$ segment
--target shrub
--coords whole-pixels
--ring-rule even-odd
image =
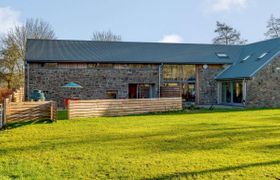
[[[12,89],[4,88],[0,88],[0,103],[3,103],[3,100],[14,92],[13,91]]]

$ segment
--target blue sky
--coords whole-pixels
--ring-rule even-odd
[[[279,8],[280,4],[280,0],[0,0],[0,34],[4,33],[15,24],[20,24],[24,22],[26,18],[41,18],[49,22],[53,27],[56,33],[57,38],[62,39],[81,39],[85,40],[90,39],[93,31],[110,30],[121,35],[124,41],[152,41],[199,43],[210,43],[215,35],[213,31],[217,20],[228,23],[240,31],[243,38],[247,39],[251,42],[263,40],[266,29],[266,23],[272,13],[276,16],[280,16]]]

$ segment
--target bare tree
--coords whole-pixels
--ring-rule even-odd
[[[23,82],[23,76],[22,65],[20,59],[20,53],[16,44],[11,44],[9,47],[2,52],[3,56],[3,58],[0,62],[0,77],[7,85],[8,89],[15,88],[19,87]]]
[[[244,44],[248,41],[246,40],[242,40],[240,36],[241,36],[240,32],[237,31],[237,30],[230,26],[224,23],[217,21],[216,24],[217,28],[216,26],[215,33],[219,34],[213,40],[214,45],[215,44],[220,44],[231,45],[240,44]]]
[[[20,58],[24,60],[25,54],[25,47],[27,39],[54,39],[55,35],[54,31],[49,23],[44,21],[40,19],[34,19],[30,18],[32,19],[27,19],[25,24],[20,26],[16,26],[12,29],[1,39],[5,49],[5,45],[7,47],[11,46],[11,44],[16,44],[20,53]]]
[[[8,84],[9,88],[12,87],[11,83],[14,78],[17,78],[19,83],[23,83],[20,85],[23,85],[24,73],[24,67],[25,49],[27,39],[54,39],[55,35],[54,31],[50,25],[50,24],[42,20],[38,19],[27,19],[25,24],[18,26],[16,26],[12,29],[5,35],[1,38],[1,46],[2,46],[0,50],[4,53],[4,60],[0,64],[1,78],[5,80]]]
[[[268,29],[266,33],[265,34],[266,38],[276,38],[280,37],[280,18],[275,18],[274,15],[271,15],[271,16],[267,23],[267,29]]]
[[[97,41],[121,41],[122,39],[120,35],[117,35],[113,33],[109,30],[110,31],[94,32],[93,35],[92,40]]]

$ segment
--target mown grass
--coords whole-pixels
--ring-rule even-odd
[[[0,132],[0,179],[136,179],[259,179],[280,179],[280,109],[266,110],[230,110],[185,112],[150,115],[103,118],[95,118],[68,120],[60,120],[54,123],[43,122],[12,125],[6,130]],[[61,119],[66,115],[60,114]]]

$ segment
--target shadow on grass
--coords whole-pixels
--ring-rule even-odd
[[[149,149],[152,143],[152,149],[158,152],[183,152],[181,153],[196,151],[203,151],[223,149],[230,148],[240,143],[253,140],[261,140],[275,137],[276,138],[279,136],[274,132],[278,132],[280,128],[278,127],[249,127],[247,128],[242,128],[233,130],[217,131],[219,132],[214,131],[207,133],[192,133],[187,130],[184,134],[183,130],[177,133],[178,137],[171,139],[165,137],[161,137],[154,139],[152,139],[149,143],[149,139],[146,140],[147,142],[143,144],[143,149]],[[170,131],[170,135],[173,133]]]
[[[28,121],[28,120],[20,122],[8,123],[3,129],[3,130],[7,129],[11,129],[18,128],[24,126],[36,124],[49,124],[53,122],[54,121],[44,119],[42,120],[32,120]],[[57,114],[57,120],[67,120],[67,111],[58,111]]]
[[[247,168],[263,166],[279,165],[280,164],[280,160],[276,160],[274,161],[262,162],[247,164],[236,166],[225,167],[213,169],[209,169],[198,171],[182,172],[171,174],[164,175],[159,177],[149,178],[147,179],[180,179],[180,177],[187,177],[191,176],[191,177],[195,178],[195,176],[199,175],[215,173],[231,171],[234,171]],[[275,177],[275,179],[279,179],[279,177]]]
[[[53,123],[53,121],[45,119],[41,119],[43,120],[29,120],[31,121],[26,120],[21,122],[15,122],[7,123],[7,124],[2,130],[12,129],[17,128],[24,126],[36,124],[48,124]],[[67,120],[67,111],[58,111],[57,114],[57,120]]]
[[[202,109],[197,109],[193,110],[189,109],[185,109],[178,111],[161,112],[155,113],[136,114],[128,115],[126,116],[143,116],[160,115],[184,115],[203,114],[207,114],[224,113],[241,112],[256,112],[261,110],[263,111],[276,110],[280,110],[280,108],[246,108],[231,108],[233,109],[225,108],[219,108],[215,109],[215,108],[211,110],[206,108],[200,108]]]
[[[3,128],[6,129],[11,129],[18,128],[24,126],[36,124],[49,124],[53,122],[50,120],[38,120],[34,121],[34,120],[32,121],[27,121],[19,122],[9,123]]]
[[[14,153],[18,151],[46,150],[61,149],[69,148],[75,146],[83,147],[85,145],[100,146],[100,144],[110,144],[115,145],[115,148],[121,148],[126,146],[131,147],[136,147],[139,149],[147,150],[149,153],[153,151],[160,152],[180,152],[184,153],[194,151],[203,151],[223,149],[227,148],[233,144],[251,140],[271,138],[273,136],[275,131],[279,131],[279,127],[272,126],[264,127],[257,127],[252,126],[247,128],[252,130],[246,131],[245,127],[238,129],[223,132],[214,132],[209,134],[193,133],[183,129],[178,129],[174,132],[174,128],[157,132],[150,132],[143,135],[143,132],[135,133],[135,132],[125,135],[117,133],[104,133],[102,136],[90,134],[86,135],[79,135],[71,133],[66,136],[58,136],[54,138],[50,138],[44,139],[44,144],[33,144],[29,146],[19,147],[21,146],[13,147],[5,147],[0,149],[0,154]],[[177,137],[173,138],[174,133]]]

